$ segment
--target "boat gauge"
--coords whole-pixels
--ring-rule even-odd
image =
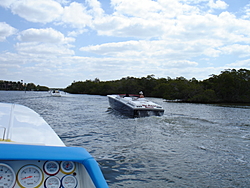
[[[43,168],[45,173],[49,175],[56,175],[59,171],[60,167],[58,163],[55,161],[46,161],[44,164]]]
[[[67,175],[63,177],[61,181],[62,181],[62,187],[65,188],[76,188],[77,184],[77,180],[75,176],[71,175]]]
[[[60,165],[61,169],[61,170],[64,174],[68,174],[72,173],[75,169],[75,163],[72,161],[62,161]]]
[[[16,176],[14,171],[9,165],[2,163],[0,163],[0,187],[3,188],[10,188],[14,187]]]
[[[37,166],[33,165],[29,165],[22,167],[19,171],[17,175],[17,181],[20,186],[20,187],[25,188],[35,188],[39,187],[42,183],[43,179],[43,174],[41,170]]]
[[[51,176],[46,179],[44,184],[45,188],[60,188],[61,186],[61,182],[59,178],[55,176]]]

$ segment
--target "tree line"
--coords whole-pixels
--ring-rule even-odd
[[[49,88],[45,86],[36,85],[33,83],[27,83],[29,84],[24,83],[21,81],[16,82],[12,81],[8,81],[0,80],[0,90],[15,90],[13,91],[17,90],[17,91],[19,90],[24,91],[22,90],[29,91],[49,91]]]
[[[131,94],[138,94],[139,91],[143,91],[146,97],[156,97],[163,98],[167,100],[177,100],[185,102],[210,103],[220,103],[224,102],[231,103],[250,103],[250,70],[244,69],[234,70],[236,69],[226,69],[218,75],[212,75],[207,79],[200,81],[194,78],[189,80],[183,77],[178,77],[173,79],[169,77],[165,78],[157,78],[153,75],[149,75],[141,78],[129,77],[123,78],[119,80],[107,81],[101,81],[97,78],[94,80],[78,81],[73,83],[65,89],[66,92],[74,94],[93,94],[97,95],[120,94],[130,93]]]

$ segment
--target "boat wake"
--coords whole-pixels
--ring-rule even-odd
[[[156,116],[162,116],[163,114],[163,112],[157,111],[137,111],[136,114],[135,118],[136,117],[141,117]]]

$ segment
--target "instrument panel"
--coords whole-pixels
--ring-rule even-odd
[[[0,161],[0,188],[62,188],[75,188],[90,187],[94,187],[93,183],[88,174],[84,166],[80,163],[75,162],[71,161],[44,161],[40,160],[14,161],[7,160],[5,161]]]

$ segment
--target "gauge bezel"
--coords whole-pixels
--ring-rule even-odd
[[[75,176],[71,175],[65,175],[61,180],[61,186],[63,187],[70,188],[66,186],[65,185],[65,181],[67,178],[71,178],[74,179],[75,182],[74,187],[69,187],[72,188],[76,188],[78,184],[77,178]]]
[[[59,184],[58,188],[62,187],[61,186],[61,180],[56,176],[51,176],[47,178],[46,177],[44,184],[45,188],[50,188],[48,184],[47,186],[48,181],[51,179],[56,179],[57,180]],[[54,188],[54,186],[52,187]]]
[[[60,168],[63,173],[66,174],[70,174],[75,171],[76,167],[75,163],[72,161],[62,161],[60,164]],[[71,163],[72,164],[72,168],[69,170],[64,168],[64,163]]]
[[[37,188],[40,187],[43,182],[44,176],[43,172],[42,171],[38,166],[34,165],[26,165],[21,168],[19,170],[17,174],[17,181],[18,185],[22,188],[31,187]],[[24,170],[29,169],[27,168],[32,168],[37,170],[38,171],[40,176],[38,182],[35,184],[31,186],[27,186],[26,183],[25,185],[21,178],[21,175]]]
[[[14,186],[16,182],[16,176],[15,172],[12,167],[7,164],[3,163],[0,163],[0,166],[6,167],[9,171],[10,170],[13,175],[13,180],[10,185],[9,187],[14,187]]]
[[[54,161],[46,161],[43,166],[43,168],[44,172],[48,175],[55,175],[59,172],[60,168],[60,166],[58,162]],[[57,167],[55,171],[51,172],[50,170],[49,172],[47,165],[50,163],[56,164]]]

